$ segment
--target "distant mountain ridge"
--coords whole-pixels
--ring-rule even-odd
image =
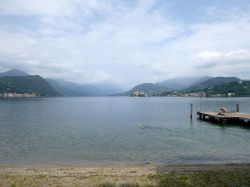
[[[205,76],[203,77],[183,77],[170,79],[159,82],[157,84],[164,87],[168,88],[170,90],[179,90],[183,89],[188,88],[195,85],[212,78],[213,77]]]
[[[69,81],[59,80],[47,79],[47,80],[52,87],[58,92],[64,96],[97,96],[100,91],[99,89],[93,86],[89,85],[87,85],[83,86],[76,83],[71,82]]]
[[[35,93],[40,96],[104,96],[113,95],[128,96],[135,92],[142,92],[149,95],[154,96],[160,96],[169,95],[169,93],[180,92],[178,93],[196,92],[203,91],[210,94],[216,93],[220,92],[233,91],[228,85],[234,86],[234,87],[238,92],[236,93],[244,93],[244,94],[248,93],[248,89],[249,81],[244,81],[244,86],[246,87],[242,88],[242,80],[236,77],[213,77],[215,78],[207,77],[186,77],[171,79],[156,83],[144,83],[137,85],[131,89],[125,92],[117,86],[109,83],[89,84],[83,84],[83,85],[68,81],[62,80],[44,79],[38,75],[33,76],[26,73],[17,69],[13,69],[5,72],[0,73],[0,93],[12,92],[21,93]]]
[[[34,92],[38,95],[59,96],[59,95],[64,96],[103,96],[112,95],[117,93],[124,91],[117,86],[110,83],[100,83],[95,85],[87,84],[81,85],[73,82],[61,80],[47,79],[46,80],[39,76],[32,76],[28,74],[23,71],[16,69],[12,69],[2,73],[0,73],[1,83],[0,88],[0,92],[8,92],[27,93]],[[4,81],[7,81],[11,88],[9,88],[7,84],[4,84]],[[40,90],[39,85],[44,91]]]
[[[179,93],[190,92],[203,91],[212,88],[216,86],[217,90],[221,85],[236,82],[236,83],[241,81],[242,80],[236,77],[216,77],[212,78],[208,77],[191,77],[189,78],[182,78],[172,79],[160,82],[156,84],[150,83],[146,83],[140,84],[134,87],[130,90],[126,92],[121,93],[120,95],[127,96],[134,92],[138,91],[143,92],[149,94],[153,96],[163,96],[168,95],[175,92],[181,92]]]
[[[87,84],[82,84],[84,85],[79,84],[69,81],[59,80],[47,79],[47,80],[53,88],[63,95],[64,96],[106,96],[115,94],[123,91],[123,90],[116,86],[111,84],[107,84],[101,83],[95,85]]]
[[[93,85],[100,89],[102,94],[105,95],[112,95],[123,92],[124,90],[118,86],[115,85],[111,83],[98,83]]]

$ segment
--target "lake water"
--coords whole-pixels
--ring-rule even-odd
[[[210,163],[250,163],[250,128],[231,125],[217,125],[197,120],[195,112],[199,110],[208,111],[217,111],[221,106],[232,110],[236,110],[236,104],[240,103],[240,111],[250,113],[250,98],[201,98],[180,98],[158,97],[143,98],[119,97],[91,97],[71,98],[56,98],[14,99],[0,99],[0,165],[11,164],[48,164],[81,165],[96,164],[100,165],[113,164],[143,164],[149,162],[157,164],[187,164]],[[190,103],[194,103],[194,114],[192,122],[189,117]],[[146,127],[141,129],[137,124],[141,124]]]

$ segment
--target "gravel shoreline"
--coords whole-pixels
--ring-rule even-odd
[[[182,165],[175,165],[155,166],[151,165],[139,166],[102,166],[100,167],[96,166],[90,167],[92,166],[41,166],[0,166],[0,186],[13,186],[11,187],[20,186],[83,186],[124,186],[126,183],[126,186],[159,186],[160,182],[165,180],[167,176],[168,182],[176,180],[178,182],[178,177],[185,175],[187,183],[189,181],[198,174],[207,180],[207,176],[225,176],[239,173],[240,178],[243,174],[245,178],[239,180],[244,184],[250,182],[250,164],[246,163],[247,164],[216,164]],[[191,179],[187,178],[191,175]],[[230,185],[230,181],[226,181]],[[232,176],[238,177],[234,175]]]

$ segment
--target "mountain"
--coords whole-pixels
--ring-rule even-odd
[[[206,76],[204,77],[183,77],[171,79],[156,83],[159,85],[168,88],[168,89],[173,91],[174,90],[179,90],[187,88],[195,85],[207,80],[211,78]]]
[[[234,82],[226,83],[214,86],[215,87],[210,88],[206,88],[203,90],[206,94],[208,96],[244,96],[250,96],[250,81],[237,81],[239,82]]]
[[[187,89],[192,90],[201,90],[207,88],[214,88],[212,87],[220,85],[233,82],[238,82],[242,80],[236,77],[214,77],[216,78],[212,78],[195,85]]]
[[[65,96],[104,96],[111,95],[122,92],[123,90],[116,86],[108,83],[101,83],[93,85],[89,84],[83,84],[83,85],[68,81],[60,80],[47,79],[47,80],[54,89],[58,92]]]
[[[124,92],[118,95],[127,96],[132,94],[130,93],[137,92],[135,91],[143,92],[150,95],[157,95],[163,92],[169,91],[168,90],[168,89],[159,85],[151,83],[142,83],[144,84],[140,84],[136,86],[130,90],[126,92]]]
[[[20,70],[16,69],[12,69],[2,73],[0,73],[0,78],[4,78],[1,83],[0,92],[7,92],[12,93],[10,92],[23,93],[30,93],[31,90],[37,94],[42,96],[46,95],[51,96],[59,95],[68,96],[102,96],[111,95],[122,92],[123,90],[116,86],[111,84],[105,83],[100,83],[95,85],[87,84],[81,85],[73,82],[61,80],[57,80],[49,79],[45,80],[39,76],[32,76]],[[7,81],[9,85],[10,83],[11,88],[7,87],[9,86],[3,81]],[[39,91],[39,85],[41,88]]]
[[[52,87],[53,88],[58,92],[64,96],[99,96],[101,91],[96,87],[92,85],[82,85],[72,82],[68,81],[60,80],[47,79],[47,80]]]
[[[124,92],[124,90],[117,86],[111,83],[97,83],[99,84],[94,84],[94,86],[95,86],[101,90],[102,95],[113,95],[119,93]]]
[[[30,75],[18,69],[11,69],[11,70],[1,73],[0,72],[0,77],[4,77],[9,76],[9,77],[24,76],[28,76]]]
[[[31,94],[34,93],[38,96],[59,96],[60,94],[54,90],[46,80],[41,77],[37,75],[31,76],[16,76],[16,74],[13,76],[9,76],[9,73],[8,76],[2,77],[0,77],[0,93],[14,93],[23,94],[27,93]]]

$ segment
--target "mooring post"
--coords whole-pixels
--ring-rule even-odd
[[[239,112],[239,104],[236,104],[236,111]]]
[[[190,109],[190,119],[192,119],[193,108],[193,104],[191,102]]]

